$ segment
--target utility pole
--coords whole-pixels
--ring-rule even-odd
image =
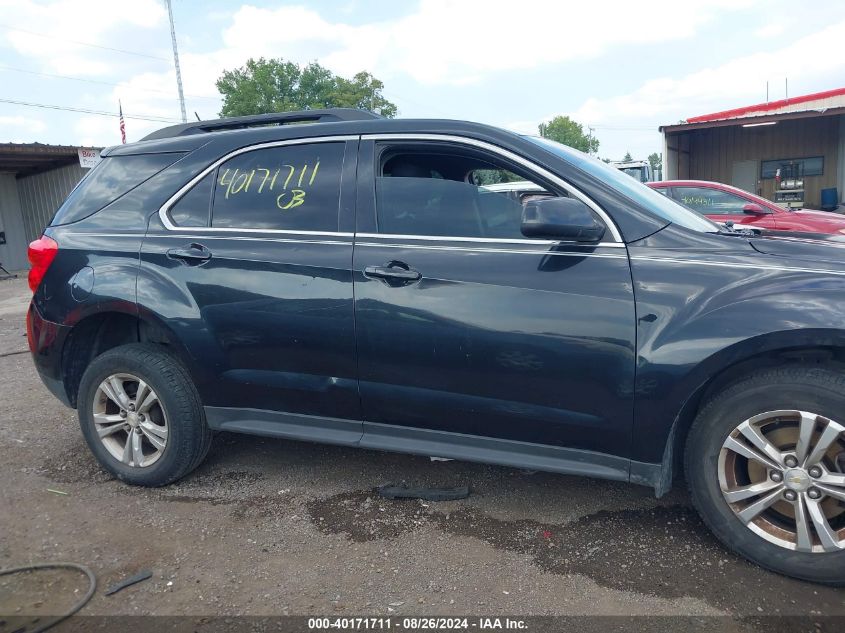
[[[182,82],[178,53],[177,43],[172,8],[171,0],[165,0],[168,11],[175,69],[181,112],[182,123],[187,122],[186,110]]]

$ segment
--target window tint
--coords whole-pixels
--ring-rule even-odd
[[[526,239],[521,232],[521,221],[524,202],[542,196],[532,190],[530,195],[521,196],[518,191],[491,190],[464,182],[442,179],[430,178],[380,177],[376,183],[378,228],[380,233],[414,235],[515,239]]]
[[[525,179],[525,175],[517,174],[488,156],[451,148],[440,148],[436,151],[423,147],[388,150],[376,181],[376,206],[378,231],[387,234],[422,235],[451,237],[525,239],[521,229],[523,206],[529,200],[552,195],[541,186]]]
[[[180,199],[170,210],[169,214],[172,222],[178,226],[189,227],[203,227],[208,226],[212,189],[215,174],[211,173],[202,179]]]
[[[732,215],[743,214],[743,207],[749,202],[740,196],[719,190],[700,187],[676,187],[674,191],[676,199],[690,208],[702,214],[715,215]]]
[[[337,231],[341,175],[344,150],[344,143],[315,143],[308,145],[284,146],[252,151],[236,156],[218,167],[214,186],[212,226],[216,228],[321,231]]]
[[[98,211],[144,182],[160,171],[180,158],[182,153],[140,155],[107,157],[94,167],[71,193],[54,216],[51,226],[71,223],[89,216]]]

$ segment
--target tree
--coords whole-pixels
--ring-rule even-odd
[[[653,172],[655,172],[660,169],[662,169],[662,154],[655,153],[654,152],[647,157]]]
[[[383,83],[367,72],[359,72],[351,80],[336,75],[316,62],[303,66],[281,59],[250,58],[243,67],[224,71],[215,84],[224,99],[220,116],[233,116],[337,107],[362,108],[390,118],[397,116],[397,107],[382,96]]]
[[[633,161],[632,156],[628,150],[622,160],[625,161]]]
[[[590,153],[594,153],[598,150],[599,144],[599,140],[591,135],[585,134],[582,125],[574,121],[567,116],[558,116],[546,123],[540,124],[539,131],[541,136],[569,146],[584,152]]]

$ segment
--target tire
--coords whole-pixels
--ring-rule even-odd
[[[119,479],[129,484],[152,487],[162,486],[175,482],[199,466],[207,454],[211,444],[212,434],[207,425],[199,395],[185,367],[173,356],[160,346],[149,344],[128,344],[111,349],[94,359],[84,373],[80,383],[78,398],[78,415],[81,429],[89,448],[103,467]],[[122,398],[109,398],[106,393],[131,397],[133,384],[138,408],[130,399],[128,406],[118,405]],[[105,380],[115,376],[124,392],[110,391]],[[140,397],[141,383],[128,377],[142,381],[151,397]],[[131,432],[137,432],[139,453],[135,453]],[[150,401],[154,402],[147,411],[141,405]],[[116,432],[103,431],[120,427]],[[119,416],[127,420],[122,426]],[[131,445],[122,452],[120,447]]]
[[[753,459],[747,459],[723,446],[730,436],[750,445],[739,425],[754,420],[751,427],[768,430],[764,434],[789,462],[790,454],[807,461],[800,468],[811,468],[811,449],[801,451],[800,444],[792,442],[801,432],[803,420],[816,420],[808,424],[816,440],[829,425],[832,434],[842,427],[845,411],[845,374],[827,368],[795,366],[753,373],[709,400],[700,411],[690,429],[685,450],[685,471],[693,503],[707,525],[726,547],[761,566],[781,574],[809,581],[836,586],[845,586],[845,550],[831,544],[824,547],[812,513],[805,509],[812,503],[825,503],[825,511],[835,515],[826,524],[845,538],[845,499],[824,496],[820,502],[811,502],[808,495],[817,494],[812,485],[823,480],[804,479],[799,467],[785,471],[779,475]],[[832,477],[841,477],[845,452],[845,433],[840,432],[821,461]],[[762,481],[768,486],[775,486],[779,477],[784,485],[730,505],[722,490],[735,491],[739,484],[746,486]],[[736,513],[770,495],[776,500],[775,504],[746,524]],[[743,467],[747,473],[755,468],[763,471],[762,478],[728,482]],[[810,529],[810,541],[805,540],[802,552],[797,517],[800,511]],[[776,527],[795,525],[794,534],[777,532]],[[792,521],[781,522],[781,511],[789,512],[793,512]],[[793,416],[792,411],[812,413],[824,417]],[[789,491],[800,499],[790,502],[784,496]],[[811,486],[805,491],[796,492],[791,486],[799,486]],[[836,483],[836,490],[845,494],[845,488]],[[782,415],[761,416],[766,412],[777,412]],[[792,548],[783,544],[791,540],[795,541]],[[829,454],[841,451],[831,461]]]

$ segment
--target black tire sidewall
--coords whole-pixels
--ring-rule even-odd
[[[90,449],[103,467],[119,479],[129,484],[145,486],[159,486],[168,484],[182,476],[187,469],[184,464],[194,461],[195,449],[194,443],[198,441],[197,427],[206,424],[189,401],[195,390],[175,358],[152,346],[139,344],[122,346],[109,351],[98,357],[89,365],[80,383],[78,399],[78,416],[81,430]],[[106,377],[118,373],[129,373],[145,381],[155,392],[164,411],[168,424],[168,436],[165,448],[160,458],[152,465],[142,468],[131,467],[114,458],[99,439],[93,420],[93,400],[99,385]],[[160,371],[163,366],[170,366],[166,376]]]
[[[704,520],[722,542],[735,551],[761,565],[774,571],[807,580],[837,585],[845,584],[845,551],[825,553],[807,553],[792,551],[765,540],[743,524],[724,500],[718,480],[718,459],[724,440],[740,423],[760,413],[777,410],[804,410],[840,421],[845,411],[845,396],[831,387],[842,383],[842,376],[824,369],[793,369],[759,373],[735,385],[713,399],[702,409],[689,434],[685,457],[687,477],[693,501]]]

